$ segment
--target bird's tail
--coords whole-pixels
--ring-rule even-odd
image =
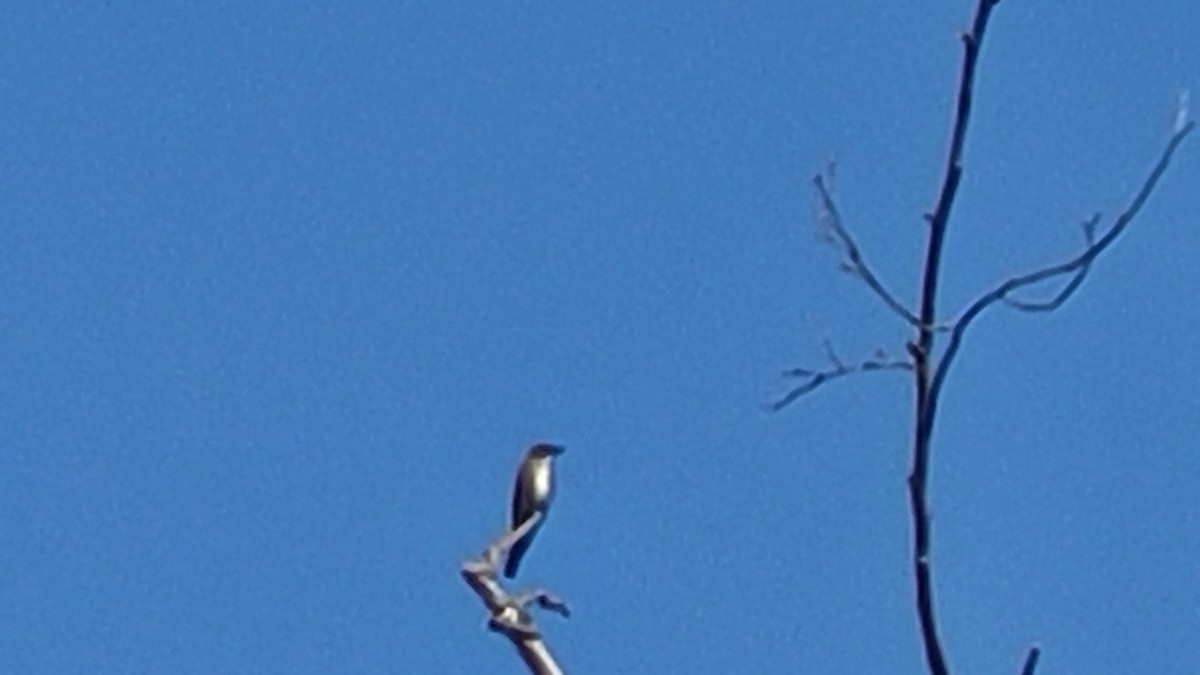
[[[526,535],[514,543],[508,554],[504,570],[504,576],[511,579],[515,577],[522,558],[532,542],[532,536],[533,532],[528,532]]]

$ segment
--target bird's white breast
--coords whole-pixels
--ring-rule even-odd
[[[533,473],[533,491],[535,498],[540,501],[550,494],[551,488],[551,467],[548,459],[540,461],[541,465]]]

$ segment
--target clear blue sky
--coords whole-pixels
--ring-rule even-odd
[[[540,624],[570,673],[921,673],[912,606],[906,491],[912,399],[908,376],[891,372],[836,383],[775,416],[761,406],[783,391],[782,368],[823,363],[821,340],[829,337],[847,360],[902,347],[909,334],[815,237],[810,176],[836,159],[838,203],[880,276],[906,301],[914,299],[928,210],[938,184],[970,0],[930,3],[586,3],[6,3],[0,22],[0,439],[0,673],[520,673],[508,643],[483,629],[484,613],[456,569],[503,525],[514,462],[527,442],[544,438],[564,442],[559,499],[521,574],[565,596],[576,615]],[[976,323],[945,394],[933,461],[934,561],[943,638],[956,673],[1013,673],[1031,642],[1046,649],[1040,673],[1200,673],[1200,377],[1200,311],[1200,140],[1194,136],[1138,221],[1064,310],[1043,318],[998,310]],[[946,250],[945,315],[1009,274],[1065,258],[1080,248],[1079,221],[1122,208],[1166,143],[1180,90],[1200,93],[1199,3],[1004,0],[986,44],[963,189]]]

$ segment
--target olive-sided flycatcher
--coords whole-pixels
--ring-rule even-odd
[[[524,455],[517,469],[512,498],[510,527],[514,530],[537,511],[543,516],[523,537],[514,543],[508,555],[504,571],[506,577],[513,578],[523,557],[537,532],[545,522],[549,507],[554,495],[553,459],[564,452],[565,448],[553,444],[539,443],[529,448]]]

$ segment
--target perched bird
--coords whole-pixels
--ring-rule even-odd
[[[513,578],[523,557],[537,532],[544,524],[554,492],[553,469],[553,459],[564,452],[565,448],[547,443],[538,443],[529,448],[525,453],[517,469],[512,498],[510,527],[514,530],[535,513],[541,512],[542,517],[525,535],[514,543],[508,555],[504,571],[506,577]]]

